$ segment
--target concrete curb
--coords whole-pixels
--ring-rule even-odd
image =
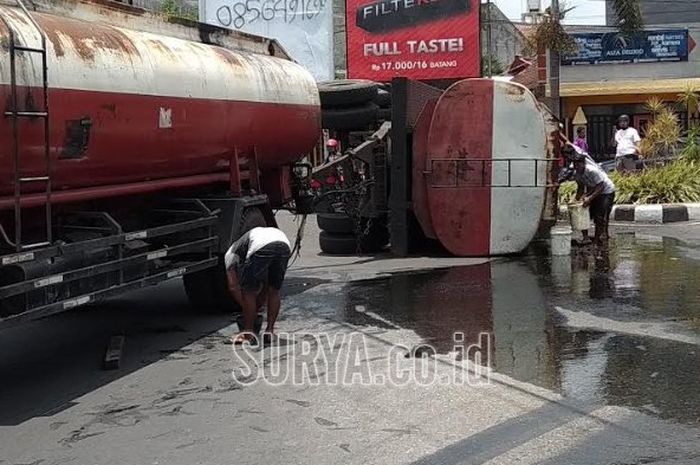
[[[618,205],[614,207],[611,217],[612,221],[661,224],[694,220],[700,220],[700,203],[687,203],[685,204],[670,204],[648,205]]]

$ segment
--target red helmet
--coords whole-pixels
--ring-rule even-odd
[[[327,142],[327,147],[332,148],[337,148],[338,146],[339,145],[337,140],[335,139],[329,139]]]

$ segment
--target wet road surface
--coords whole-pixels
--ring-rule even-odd
[[[492,334],[491,365],[496,371],[525,382],[532,383],[571,398],[610,405],[633,407],[672,420],[695,425],[700,423],[700,294],[700,251],[670,239],[628,236],[619,236],[609,251],[577,250],[572,257],[529,257],[513,260],[499,260],[475,266],[397,275],[350,284],[347,289],[347,302],[341,317],[354,324],[382,324],[382,320],[404,328],[411,328],[438,351],[447,352],[454,348],[454,331],[465,333],[468,341],[476,343],[481,332]]]
[[[445,269],[396,272],[378,277],[372,263],[362,263],[371,279],[347,281],[341,271],[303,263],[289,276],[279,330],[291,335],[363,336],[363,361],[378,368],[386,359],[390,347],[413,348],[427,343],[435,349],[433,369],[441,375],[472,368],[455,355],[454,332],[463,333],[466,343],[482,343],[481,363],[493,367],[490,383],[478,385],[345,386],[314,384],[271,386],[263,383],[245,386],[230,376],[242,365],[226,341],[236,330],[233,316],[193,314],[177,282],[112,301],[97,308],[64,314],[3,333],[0,342],[0,464],[263,463],[459,463],[500,465],[515,464],[700,464],[700,357],[700,248],[673,240],[620,234],[606,254],[587,249],[567,258],[520,257]],[[117,371],[102,371],[99,364],[110,334],[126,334],[127,342],[123,367]],[[296,341],[276,356],[281,361],[302,344]]]

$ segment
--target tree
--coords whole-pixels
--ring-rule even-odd
[[[489,72],[489,64],[490,66],[490,71],[492,75],[500,75],[504,73],[505,69],[503,65],[496,56],[492,55],[484,55],[481,59],[481,68],[482,76],[488,76]]]
[[[551,14],[551,8],[547,8],[531,36],[526,39],[526,50],[532,54],[536,53],[540,50],[547,49],[564,54],[576,52],[577,46],[574,40],[564,29],[562,22],[566,14],[575,7],[568,7],[560,1],[559,14],[556,18]],[[641,10],[640,0],[613,0],[612,5],[616,18],[616,24],[620,31],[626,33],[633,33],[642,30],[644,26]]]
[[[641,8],[640,0],[613,0],[612,7],[616,17],[616,25],[621,32],[628,33],[632,33],[637,32],[643,29],[644,25]]]
[[[570,53],[574,53],[577,49],[577,45],[575,41],[563,28],[562,21],[567,13],[573,9],[573,7],[568,8],[564,5],[560,5],[559,10],[559,14],[554,17],[551,8],[547,8],[531,34],[526,37],[525,46],[525,50],[531,55],[536,55],[542,50],[548,49],[554,52],[563,54]]]
[[[177,17],[191,20],[196,21],[198,20],[198,12],[192,9],[185,7],[181,2],[174,0],[164,0],[160,7],[161,13],[167,17]]]

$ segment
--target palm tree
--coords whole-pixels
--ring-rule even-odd
[[[644,25],[641,9],[640,0],[612,0],[612,7],[616,17],[616,25],[623,33],[632,33],[637,32],[643,29]]]
[[[551,14],[551,8],[547,8],[543,16],[531,36],[527,38],[525,47],[528,52],[534,53],[542,49],[549,49],[561,53],[572,53],[578,49],[573,39],[564,29],[561,23],[567,13],[576,7],[567,7],[565,1],[560,1],[559,14],[556,18]],[[616,18],[615,23],[620,31],[626,33],[633,33],[642,30],[644,26],[641,9],[640,0],[613,0],[612,5]]]

